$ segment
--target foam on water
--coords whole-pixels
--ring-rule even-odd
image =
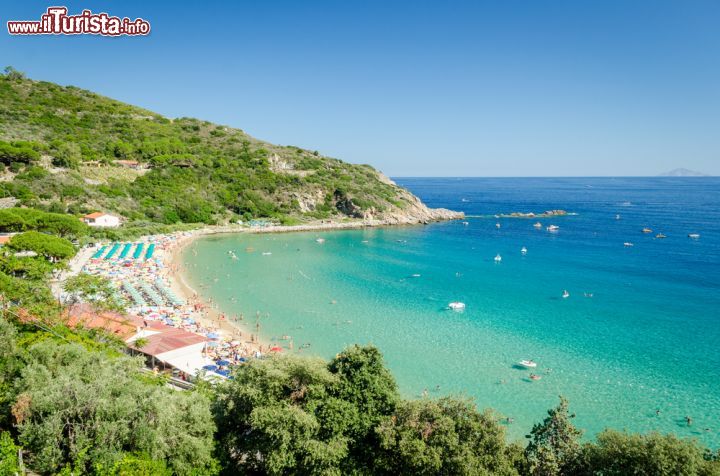
[[[557,234],[531,226],[539,220],[479,218],[424,226],[329,232],[264,235],[231,235],[203,238],[193,244],[198,256],[185,252],[189,282],[203,294],[214,299],[230,315],[243,314],[252,328],[259,310],[262,338],[292,335],[296,351],[307,342],[311,344],[300,352],[330,357],[352,343],[373,343],[382,350],[406,397],[420,396],[426,387],[431,396],[459,392],[475,397],[480,407],[492,407],[516,421],[507,428],[512,437],[521,438],[563,394],[569,398],[579,426],[593,434],[605,427],[638,431],[658,430],[696,437],[716,448],[720,443],[720,199],[720,179],[399,179],[430,205],[458,209],[477,216],[563,208],[579,215],[538,221],[561,226]],[[539,382],[528,379],[530,372],[514,365],[526,357],[538,361]],[[451,300],[467,303],[462,314],[445,309]],[[227,250],[234,250],[239,260],[230,260]],[[687,427],[684,416],[693,416],[693,426]],[[686,236],[695,232],[702,234],[698,241]],[[644,226],[654,229],[652,234],[640,233]],[[566,288],[571,297],[561,298]]]

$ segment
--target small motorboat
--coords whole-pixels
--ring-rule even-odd
[[[461,223],[465,226],[468,226],[469,224],[469,222],[465,221],[464,221]]]
[[[494,259],[495,262],[501,262],[502,260],[502,258],[500,254],[497,254]]]
[[[653,230],[649,228],[646,227],[642,229],[642,233],[652,233]]]
[[[421,274],[415,273],[416,274],[412,274],[411,277],[413,278],[417,278],[421,277]]]
[[[465,304],[461,302],[451,302],[448,304],[448,308],[453,310],[456,311],[461,311],[465,309]]]
[[[615,218],[616,220],[620,220],[621,218],[620,214],[616,214]]]
[[[661,239],[667,238],[666,237],[666,235],[665,235],[661,233],[660,233],[656,235],[656,238]]]
[[[689,238],[696,239],[700,238],[700,234],[695,233],[692,233],[688,234],[688,236]]]
[[[522,360],[517,364],[519,365],[526,368],[535,368],[537,367],[537,363],[530,359],[526,359],[528,360]]]
[[[501,228],[501,224],[500,223],[496,223],[496,225],[495,225],[497,229]]]
[[[532,226],[538,229],[541,229],[542,228],[542,224],[539,222],[537,222]]]
[[[270,252],[263,252],[262,255],[265,256],[269,256],[273,254]]]
[[[532,380],[536,381],[541,379],[542,377],[538,375],[534,374],[530,374],[529,378]]]
[[[631,242],[624,242],[624,246],[627,247],[632,247],[635,245]]]
[[[521,249],[521,254],[525,255],[526,253],[527,255],[527,251],[528,251],[526,247],[524,245]]]
[[[569,298],[570,296],[569,292],[566,290],[564,290],[562,296],[563,299]]]
[[[550,232],[554,232],[558,230],[559,230],[559,226],[553,225],[548,226],[546,229],[546,230]]]
[[[324,243],[325,241],[325,239],[323,238],[317,238],[315,241],[320,244]]]

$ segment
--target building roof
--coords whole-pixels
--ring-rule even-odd
[[[134,347],[134,342],[129,343],[129,346],[148,355],[157,356],[168,352],[199,343],[206,342],[208,339],[203,336],[180,329],[164,325],[160,326],[153,324],[152,329],[160,332],[143,338],[147,341],[141,348]]]
[[[95,212],[84,216],[83,218],[94,219],[95,219],[103,216],[107,214],[100,212]]]
[[[147,342],[140,348],[135,346],[134,341],[128,342],[128,346],[148,355],[155,356],[185,347],[208,341],[206,337],[164,324],[158,321],[146,321],[139,317],[126,315],[112,311],[98,311],[87,303],[72,305],[66,312],[66,324],[74,327],[79,325],[86,328],[97,329],[103,329],[125,341],[138,334],[139,331],[147,330],[155,333],[141,337]]]
[[[124,340],[128,339],[138,332],[138,328],[143,326],[143,321],[139,317],[126,315],[113,311],[100,311],[88,304],[84,303],[74,305],[67,309],[65,317],[66,325],[74,327],[80,326],[91,329],[102,329]]]
[[[12,237],[13,236],[7,235],[0,235],[0,245],[3,245],[9,242]]]

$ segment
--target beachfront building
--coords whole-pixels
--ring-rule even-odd
[[[81,303],[70,307],[66,313],[65,321],[68,326],[103,330],[125,342],[133,352],[143,354],[148,358],[148,362],[152,367],[161,366],[167,366],[175,368],[189,376],[193,376],[205,366],[211,365],[215,362],[205,355],[205,349],[209,339],[204,336],[166,325],[159,321],[146,321],[139,317],[127,315],[112,311],[103,311],[97,310],[87,303]]]
[[[92,227],[116,227],[120,226],[120,218],[116,216],[100,212],[96,212],[84,216],[82,219],[85,223]]]
[[[205,356],[204,352],[208,339],[204,336],[162,324],[158,321],[150,321],[148,326],[140,329],[138,333],[127,341],[129,347],[150,357],[153,364],[157,361],[177,369],[191,376],[195,374],[205,366],[215,364],[212,360]],[[143,345],[138,345],[139,340]]]

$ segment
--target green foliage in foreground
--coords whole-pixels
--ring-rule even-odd
[[[4,431],[0,433],[0,476],[15,476],[16,474],[20,474],[20,464],[18,454],[20,447],[15,444],[9,433]]]
[[[163,380],[140,372],[141,361],[117,353],[115,344],[98,333],[13,324],[0,317],[0,476],[17,472],[17,449],[22,448],[26,465],[43,474],[146,475],[151,476],[233,474],[310,475],[519,475],[546,476],[677,475],[720,476],[718,459],[693,440],[681,440],[672,435],[636,435],[607,430],[593,442],[581,442],[564,398],[532,431],[527,449],[506,441],[499,416],[488,410],[480,412],[472,401],[461,398],[402,400],[377,348],[352,346],[329,362],[314,358],[282,356],[251,362],[235,371],[234,380],[182,392],[166,388]]]
[[[82,345],[45,339],[17,352],[15,359],[23,364],[9,392],[10,412],[20,443],[29,452],[28,465],[43,473],[56,473],[68,467],[80,474],[112,474],[110,468],[128,468],[141,463],[142,458],[135,456],[129,461],[129,453],[146,455],[145,461],[161,461],[175,474],[208,474],[214,472],[215,465],[212,456],[214,426],[207,398],[196,392],[179,392],[141,379],[140,368],[143,362],[127,357],[115,357],[107,353],[89,350]]]

